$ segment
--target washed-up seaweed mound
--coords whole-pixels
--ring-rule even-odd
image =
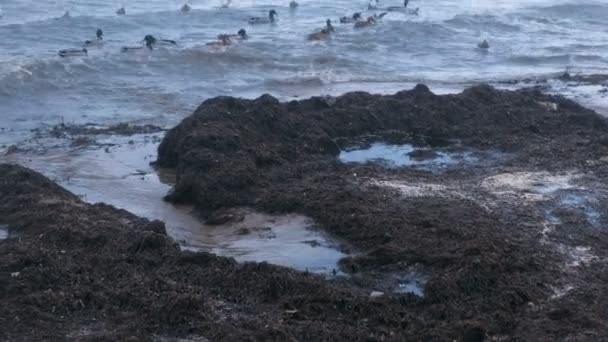
[[[369,294],[334,286],[317,277],[265,264],[238,264],[232,260],[205,253],[180,252],[175,243],[165,235],[163,223],[141,219],[129,213],[104,204],[87,204],[36,172],[18,166],[0,165],[0,224],[9,224],[11,237],[0,242],[0,339],[4,341],[22,340],[129,341],[169,340],[178,337],[196,341],[309,340],[388,340],[401,341],[412,335],[420,339],[441,340],[443,335],[456,338],[472,328],[467,325],[456,330],[425,331],[422,319],[403,310],[406,304],[415,307],[416,299],[406,295],[399,300],[384,298],[370,299]]]
[[[430,144],[445,144],[457,140],[466,145],[482,147],[499,147],[511,150],[528,149],[532,157],[542,156],[549,150],[557,154],[555,160],[567,154],[564,162],[571,162],[571,147],[555,145],[568,135],[576,142],[586,135],[585,139],[599,139],[594,131],[608,132],[608,122],[593,112],[563,98],[544,95],[534,90],[500,91],[488,86],[480,86],[469,89],[460,94],[439,96],[430,92],[426,86],[420,85],[410,91],[403,91],[391,96],[372,95],[360,92],[351,93],[335,98],[314,98],[307,100],[282,103],[267,94],[254,100],[219,97],[205,101],[193,114],[168,133],[159,148],[158,162],[160,166],[178,168],[179,182],[171,198],[176,201],[194,202],[204,209],[251,202],[259,190],[254,188],[266,188],[269,182],[281,182],[286,177],[302,177],[294,164],[321,159],[333,159],[339,152],[341,145],[354,139],[366,137],[386,141],[413,141]],[[597,147],[607,150],[608,141],[600,141]],[[548,144],[535,154],[538,144]]]
[[[549,311],[570,305],[578,299],[567,297],[553,301],[555,276],[564,274],[560,252],[541,238],[543,229],[535,207],[511,203],[491,209],[469,196],[428,195],[404,198],[398,192],[375,186],[370,181],[378,178],[427,179],[447,185],[460,182],[471,184],[495,173],[479,168],[451,170],[438,174],[408,168],[388,169],[376,164],[356,165],[339,163],[337,156],[342,148],[374,142],[409,143],[427,146],[462,146],[484,150],[497,150],[511,155],[504,167],[548,170],[554,172],[583,168],[601,173],[607,163],[590,163],[608,154],[608,123],[603,117],[568,100],[543,94],[535,90],[502,91],[486,86],[473,87],[457,95],[436,95],[420,84],[412,90],[386,96],[356,92],[337,97],[320,97],[283,103],[267,95],[251,100],[222,97],[205,101],[193,114],[169,132],[159,148],[158,165],[177,169],[177,185],[167,197],[171,201],[195,204],[204,216],[218,209],[237,206],[250,206],[270,212],[298,212],[314,218],[325,229],[350,243],[362,253],[343,261],[343,270],[353,274],[400,272],[411,267],[421,267],[431,274],[419,312],[423,312],[428,331],[445,328],[452,332],[473,324],[487,337],[516,336],[525,339],[562,338],[565,330],[569,334],[584,331],[605,333],[604,315],[588,313],[593,309],[579,305],[566,316],[551,321],[555,326],[542,330]],[[597,244],[608,246],[605,236]],[[598,276],[602,266],[591,272]],[[587,235],[581,239],[596,239]]]

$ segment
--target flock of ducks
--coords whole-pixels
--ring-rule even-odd
[[[366,18],[365,19],[360,11],[352,15],[339,18],[340,24],[353,24],[353,27],[358,29],[374,25],[389,12],[399,12],[411,15],[419,15],[419,8],[411,9],[408,8],[409,0],[404,0],[403,6],[397,6],[381,7],[378,0],[370,0],[368,6],[368,10],[376,11],[382,11]],[[123,52],[145,49],[153,50],[156,46],[176,46],[178,42],[168,39],[158,39],[151,35],[146,35],[142,41],[143,45],[139,46],[124,47],[120,50]],[[88,52],[87,47],[99,45],[103,43],[103,31],[97,28],[95,40],[85,40],[83,49],[68,49],[60,50],[58,54],[62,57],[83,56],[87,56]],[[232,44],[234,40],[241,41],[248,39],[248,35],[246,29],[241,29],[235,34],[221,34],[217,36],[217,40],[207,43],[206,45],[213,48],[219,48],[228,46]],[[307,40],[312,41],[320,41],[329,38],[335,30],[330,19],[327,19],[325,27],[316,32],[312,33],[307,36]],[[268,17],[250,17],[247,22],[251,25],[273,24],[277,22],[278,13],[272,8],[268,13]],[[490,48],[489,44],[485,39],[476,46],[480,49],[485,50]],[[190,12],[192,8],[187,2],[180,9],[181,12],[186,13]],[[290,0],[289,7],[293,10],[300,7],[296,0]],[[116,15],[126,15],[126,10],[124,5],[116,11]],[[228,8],[232,0],[227,0],[220,5],[220,8]],[[69,16],[69,11],[64,16]]]

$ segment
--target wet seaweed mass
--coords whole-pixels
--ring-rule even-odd
[[[294,214],[308,216],[324,231],[345,243],[338,276],[325,276],[262,263],[244,263],[202,252],[181,251],[158,220],[152,222],[103,204],[87,204],[35,172],[16,166],[0,165],[0,221],[7,235],[0,247],[0,318],[2,339],[143,340],[196,340],[515,341],[573,340],[596,341],[608,337],[608,297],[606,211],[608,196],[608,120],[563,97],[546,95],[536,90],[501,91],[488,86],[477,86],[455,95],[436,95],[421,84],[410,90],[386,96],[358,92],[282,103],[267,94],[253,101],[223,96],[205,101],[194,113],[168,132],[159,148],[157,166],[176,169],[176,184],[166,200],[191,204],[210,225],[240,220],[234,208],[250,208],[270,214]],[[395,287],[387,280],[414,273],[420,275],[422,292],[410,291],[405,283]]]

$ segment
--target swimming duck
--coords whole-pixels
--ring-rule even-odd
[[[277,13],[273,8],[272,10],[270,10],[267,18],[261,17],[252,17],[248,20],[249,24],[264,24],[275,23],[276,19]]]
[[[166,39],[158,39],[155,37],[151,35],[146,35],[143,40],[146,45],[149,49],[152,49],[152,47],[161,46],[176,46],[177,44],[178,43],[174,40]]]
[[[353,23],[362,20],[362,17],[361,12],[357,12],[352,15],[352,17],[345,16],[340,18],[340,23]]]
[[[323,40],[329,37],[330,37],[331,33],[325,29],[322,29],[321,31],[313,33],[308,35],[307,40],[312,41],[316,41]]]
[[[335,28],[334,28],[330,19],[327,19],[326,21],[326,25],[325,30],[327,30],[329,32],[335,32]]]
[[[190,12],[191,8],[191,6],[186,3],[180,8],[182,9],[180,9],[182,13],[186,13]]]
[[[298,7],[300,5],[294,0],[292,0],[291,2],[290,0],[289,7],[292,9],[294,9]]]
[[[149,50],[153,50],[155,45],[159,42],[158,41],[154,36],[150,35],[146,35],[143,40],[145,44],[145,45]],[[140,50],[144,48],[145,47],[140,46],[138,47],[122,47],[120,51],[125,52],[136,50]]]
[[[223,40],[224,38],[233,39],[231,38],[236,38],[240,40],[245,40],[249,38],[245,29],[241,29],[236,33],[238,34],[222,34],[218,35],[217,39],[219,40]]]
[[[308,36],[308,40],[311,41],[318,40],[322,40],[328,38],[335,30],[331,23],[331,19],[327,19],[326,23],[326,27],[324,28],[320,31],[319,32],[313,33]]]
[[[384,16],[388,14],[387,12],[383,12],[381,13],[375,13],[373,16],[373,18],[379,20],[383,18]]]
[[[372,17],[368,17],[367,20],[363,21],[359,21],[354,24],[354,28],[363,28],[369,26],[370,26],[376,23],[376,20]]]
[[[84,49],[70,49],[60,50],[58,53],[59,56],[62,57],[84,56],[88,56],[88,52],[86,48],[82,48]]]
[[[490,46],[488,42],[486,41],[488,40],[484,40],[481,42],[477,44],[478,48],[486,50],[490,48]]]
[[[103,32],[101,29],[97,29],[96,34],[96,40],[86,40],[84,44],[87,46],[100,45],[102,42],[103,44]]]
[[[248,39],[248,35],[245,29],[240,29],[237,33],[238,37],[243,40]]]
[[[71,16],[70,12],[68,11],[70,10],[66,10],[62,16],[60,17],[63,18],[70,18]]]
[[[126,11],[124,5],[123,6],[115,12],[117,13],[115,14],[120,15],[125,15],[126,13]]]
[[[217,41],[210,42],[206,44],[206,45],[210,47],[217,48],[225,47],[231,45],[231,40],[228,35],[219,35]]]

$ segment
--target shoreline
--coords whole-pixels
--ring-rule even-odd
[[[343,337],[347,328],[355,341],[371,336],[380,339],[480,340],[499,337],[533,339],[604,335],[608,331],[598,307],[584,301],[590,296],[601,303],[606,254],[608,238],[602,229],[607,217],[608,186],[601,176],[608,167],[608,120],[570,101],[531,90],[502,91],[486,86],[473,87],[458,95],[434,95],[424,86],[386,96],[354,92],[335,98],[320,97],[283,104],[268,96],[250,100],[221,97],[205,101],[197,111],[165,136],[160,148],[159,166],[177,168],[177,186],[169,197],[178,203],[194,204],[203,217],[222,216],[221,209],[248,206],[272,214],[301,214],[311,217],[327,232],[354,245],[359,252],[339,262],[346,279],[320,278],[274,266],[243,264],[203,253],[211,268],[227,267],[213,278],[222,283],[233,277],[268,277],[283,286],[270,296],[275,305],[244,297],[274,288],[269,284],[253,290],[237,286],[227,292],[244,291],[229,303],[237,313],[213,330],[210,317],[193,314],[204,309],[194,304],[193,311],[179,313],[159,325],[172,337],[184,336],[184,322],[195,317],[199,325],[192,332],[213,340],[227,340],[253,333],[270,339],[269,331],[244,329],[254,318],[245,314],[251,307],[268,320],[283,322],[274,327],[275,338]],[[116,262],[111,250],[148,249],[148,238],[152,244],[144,259],[128,251],[121,265],[130,258],[151,263],[141,274],[146,279],[180,259],[199,256],[178,250],[157,223],[119,224],[107,233],[93,230],[99,220],[141,222],[132,215],[102,204],[88,205],[33,172],[5,165],[2,212],[9,226],[9,239],[0,243],[0,249],[28,254],[19,244],[38,245],[52,254],[55,244],[65,249],[80,267],[86,267],[89,257],[76,261],[77,253],[90,253],[70,241],[35,241],[42,228],[58,235],[67,224],[70,236],[87,241],[92,232],[101,238],[108,253],[99,256]],[[364,150],[375,142],[407,147],[422,166],[389,167],[375,161],[346,163],[336,160],[341,150]],[[421,273],[426,278],[422,297],[381,288],[386,277],[402,272]],[[156,312],[132,323],[145,328],[134,336],[144,338],[163,333],[150,324],[164,314]],[[108,240],[112,233],[135,241],[148,235],[135,249]],[[105,321],[118,329],[114,338],[126,338],[132,325]],[[200,276],[192,286],[209,285],[217,295],[224,296],[224,291]],[[13,270],[19,263],[4,258],[0,266],[11,273],[37,270]],[[26,287],[12,300],[15,304],[37,292]],[[433,164],[440,155],[454,155],[454,164]],[[149,308],[113,302],[114,310]],[[284,314],[303,316],[308,332],[293,317],[280,321]],[[313,285],[318,302],[310,300],[310,291],[294,283]],[[18,284],[20,276],[5,278],[7,286]],[[169,271],[163,277],[191,282]],[[374,321],[370,326],[356,326],[361,318]],[[86,317],[96,317],[107,309],[93,310]],[[152,300],[143,293],[135,298],[146,303]],[[48,219],[54,222],[51,229],[40,224]],[[233,333],[222,324],[239,326]],[[328,329],[318,322],[323,319],[334,328]],[[318,315],[320,310],[329,310],[325,319]],[[203,335],[204,327],[211,330],[214,336]],[[191,274],[191,264],[179,268]],[[46,310],[29,303],[27,309]],[[210,274],[202,264],[195,269]],[[60,288],[70,283],[50,282]],[[91,220],[76,220],[83,214]]]

